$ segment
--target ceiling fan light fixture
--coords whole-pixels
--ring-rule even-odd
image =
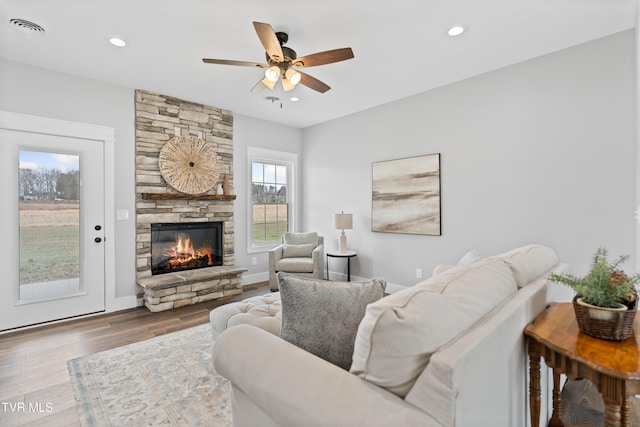
[[[351,47],[322,51],[299,57],[295,51],[285,45],[288,40],[288,34],[283,32],[275,32],[270,24],[254,21],[253,26],[260,41],[265,50],[266,63],[208,58],[202,58],[203,63],[264,68],[264,78],[252,88],[250,92],[257,92],[266,87],[273,89],[278,80],[282,80],[282,86],[290,91],[299,84],[323,94],[332,88],[326,84],[308,74],[294,70],[288,71],[293,67],[299,68],[312,67],[344,61],[355,58]]]
[[[275,65],[273,65],[265,70],[265,78],[269,81],[273,83],[277,82],[280,76],[281,72],[281,71],[279,67]]]
[[[301,74],[295,70],[291,68],[286,71],[285,76],[289,83],[295,86],[300,82],[301,78]]]

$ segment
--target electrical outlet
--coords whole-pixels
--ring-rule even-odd
[[[253,266],[257,265],[257,257],[252,257],[252,264]]]
[[[420,268],[416,268],[416,278],[421,279],[423,276],[422,269]]]

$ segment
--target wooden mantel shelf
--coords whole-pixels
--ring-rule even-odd
[[[226,195],[198,194],[194,195],[190,194],[159,193],[158,193],[141,193],[141,198],[147,200],[203,200],[226,201],[231,201],[236,199],[236,195]]]

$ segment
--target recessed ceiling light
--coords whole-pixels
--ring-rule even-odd
[[[452,26],[448,31],[448,35],[453,36],[457,36],[461,34],[465,31],[465,28],[461,26]]]
[[[292,102],[298,102],[299,100],[299,98],[294,96],[295,97],[291,97],[290,100]]]
[[[119,38],[110,38],[109,41],[111,44],[117,47],[122,47],[126,46],[126,42],[123,40]]]

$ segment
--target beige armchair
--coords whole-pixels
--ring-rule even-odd
[[[323,261],[324,252],[323,237],[314,232],[307,233],[284,233],[282,244],[274,248],[269,251],[269,284],[271,291],[278,291],[278,282],[275,274],[281,271],[304,277],[323,279],[324,274]]]

